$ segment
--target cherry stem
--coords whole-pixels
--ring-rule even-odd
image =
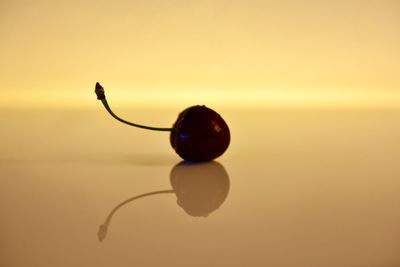
[[[105,108],[109,113],[109,114],[117,120],[123,123],[136,127],[150,130],[161,131],[175,131],[175,128],[167,128],[153,127],[141,125],[130,122],[127,121],[117,116],[110,108],[105,96],[105,92],[103,87],[97,82],[96,84],[95,91],[98,100],[101,100]]]

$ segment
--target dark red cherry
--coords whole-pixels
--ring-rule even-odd
[[[173,126],[175,130],[171,132],[170,138],[170,142],[177,154],[185,160],[197,162],[204,161],[210,161],[222,155],[228,147],[230,142],[230,132],[226,123],[220,115],[213,110],[204,106],[192,106],[181,112]]]
[[[195,162],[210,161],[222,155],[228,147],[230,142],[230,132],[226,123],[220,115],[213,110],[204,106],[193,106],[186,109],[180,113],[172,128],[164,128],[144,126],[130,122],[120,118],[114,114],[109,106],[105,96],[104,88],[97,82],[95,91],[98,99],[101,100],[107,111],[116,119],[126,124],[137,127],[151,130],[164,131],[171,131],[170,143],[178,155],[185,160]]]

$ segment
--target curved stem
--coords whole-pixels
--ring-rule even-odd
[[[108,229],[108,227],[114,214],[115,214],[117,210],[128,203],[141,198],[152,195],[161,194],[175,193],[175,190],[162,190],[160,191],[156,191],[143,194],[130,198],[122,202],[115,207],[113,209],[109,214],[106,219],[104,223],[100,226],[98,233],[98,237],[100,241],[103,241],[106,237]]]
[[[150,130],[161,131],[175,131],[175,128],[167,128],[153,127],[141,125],[135,123],[129,122],[117,116],[111,109],[106,99],[104,91],[104,89],[97,81],[95,91],[98,99],[101,100],[105,108],[109,113],[109,114],[117,120],[123,123],[136,127]]]

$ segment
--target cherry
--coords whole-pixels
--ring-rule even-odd
[[[95,91],[97,99],[101,100],[107,111],[116,119],[126,124],[133,126],[150,130],[165,131],[171,132],[170,137],[170,144],[179,156],[185,160],[195,162],[210,161],[222,155],[228,147],[230,142],[230,132],[227,124],[219,114],[213,110],[204,106],[199,105],[190,107],[181,112],[178,117],[172,128],[162,128],[145,126],[129,122],[120,118],[112,112],[108,104],[105,96],[104,89],[99,83],[96,83]]]

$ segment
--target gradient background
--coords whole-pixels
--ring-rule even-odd
[[[215,267],[271,266],[284,267],[400,267],[400,74],[400,1],[233,1],[100,1],[0,0],[0,266],[11,267],[39,266],[46,267],[172,266]],[[204,217],[192,217],[183,208],[185,202],[175,194],[153,196],[124,205],[114,216],[105,240],[98,242],[98,230],[116,205],[135,196],[150,192],[173,189],[174,168],[181,160],[170,146],[168,132],[146,131],[121,124],[108,115],[93,93],[96,80],[104,86],[110,106],[122,118],[151,126],[170,127],[180,111],[190,105],[205,104],[221,114],[231,129],[231,143],[226,153],[216,160],[226,171],[224,190],[208,181],[204,187],[227,194],[225,201]],[[210,162],[200,171],[191,165],[181,177],[199,176],[200,183],[216,177]],[[184,185],[179,192],[188,197],[201,196],[194,203],[200,206],[216,198],[203,193],[198,183],[188,192]]]
[[[88,107],[98,104],[93,101],[93,87],[97,80],[104,85],[114,105],[130,107],[135,106],[175,106],[203,102],[216,106],[253,107],[365,107],[400,108],[400,2],[396,0],[302,1],[224,1],[218,0],[176,1],[58,1],[40,0],[34,1],[0,0],[0,107]]]

